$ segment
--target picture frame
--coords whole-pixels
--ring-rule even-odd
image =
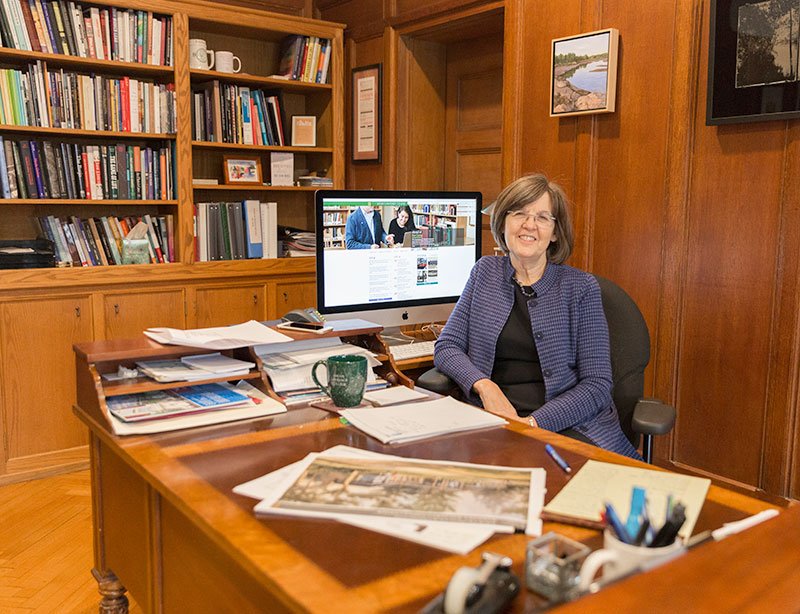
[[[301,146],[316,147],[316,116],[292,116],[292,125],[291,142],[292,146]]]
[[[615,112],[619,32],[615,27],[551,40],[550,117],[558,117]]]
[[[225,184],[246,185],[263,185],[261,162],[260,157],[251,157],[240,155],[225,154],[223,158],[224,162],[224,180]]]
[[[382,64],[374,64],[352,69],[352,106],[351,110],[352,146],[352,162],[380,162],[382,145]]]
[[[784,120],[800,116],[800,61],[800,2],[782,0],[712,0],[710,18],[706,126],[759,121]]]

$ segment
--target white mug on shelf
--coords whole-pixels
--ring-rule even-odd
[[[602,568],[604,580],[610,580],[633,571],[641,566],[656,565],[669,560],[683,553],[685,548],[680,537],[676,537],[675,541],[667,546],[651,548],[626,544],[617,539],[607,527],[604,532],[604,547],[590,554],[584,561],[580,571],[579,586],[580,591],[588,589],[598,571]]]
[[[220,72],[233,73],[237,73],[241,71],[241,59],[229,51],[216,51],[216,70]],[[238,63],[237,67],[234,70],[234,63]]]
[[[209,70],[214,67],[214,52],[207,49],[207,44],[205,40],[201,39],[189,39],[190,69]]]

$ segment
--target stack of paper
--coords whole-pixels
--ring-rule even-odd
[[[105,402],[109,410],[116,417],[126,422],[133,422],[163,418],[218,409],[231,406],[251,406],[256,403],[248,396],[232,389],[232,387],[216,383],[202,385],[108,397]]]
[[[369,366],[367,384],[368,388],[374,388],[377,380],[372,368],[382,365],[370,351],[362,347],[344,343],[337,337],[297,341],[286,344],[271,344],[254,348],[257,355],[261,358],[264,369],[269,377],[275,392],[284,397],[302,395],[307,403],[309,394],[320,390],[312,378],[312,370],[315,363],[330,356],[348,354],[366,355]],[[318,378],[323,384],[327,384],[325,368],[321,368],[317,370]]]
[[[145,335],[162,344],[180,345],[220,350],[251,346],[261,344],[268,344],[293,341],[292,338],[276,331],[254,320],[242,324],[230,326],[185,330],[168,328],[151,328],[143,332]]]
[[[248,373],[255,363],[235,359],[216,353],[206,355],[190,356],[179,359],[173,359],[150,361],[141,361],[136,363],[139,370],[156,381],[163,382],[186,381],[194,381],[219,377],[239,377]]]
[[[336,446],[321,453],[310,454],[304,459],[232,489],[238,494],[262,500],[254,509],[257,514],[275,514],[333,519],[338,521],[458,554],[466,554],[497,532],[510,533],[515,528],[524,528],[528,535],[540,535],[542,527],[540,516],[545,494],[545,473],[543,469],[498,467],[446,461],[419,461],[342,446]],[[352,472],[353,467],[368,468],[363,475],[381,476],[376,471],[389,471],[394,480],[374,479],[370,482],[361,480],[339,496],[329,488],[317,489],[316,485],[327,479],[332,471]],[[499,489],[504,493],[499,497],[483,497],[474,490]],[[305,489],[302,503],[292,496],[292,490]],[[451,486],[446,492],[441,489],[444,482]],[[437,494],[435,498],[428,496],[434,488]],[[391,486],[399,486],[396,493]],[[478,474],[481,479],[471,479]]]
[[[268,396],[244,380],[235,385],[224,383],[218,385],[230,391],[234,391],[247,398],[244,402],[222,407],[198,408],[197,404],[172,394],[169,399],[177,405],[165,406],[157,398],[163,391],[147,393],[153,403],[149,411],[158,412],[160,405],[161,414],[152,415],[154,419],[127,421],[120,419],[112,409],[124,408],[125,403],[117,400],[140,395],[126,395],[118,397],[108,397],[106,401],[108,409],[106,416],[114,433],[118,435],[152,434],[259,417],[286,412],[286,408],[279,402]],[[186,411],[176,410],[178,402],[191,409]]]
[[[402,443],[422,439],[439,435],[502,425],[508,423],[505,419],[449,397],[444,397],[433,401],[404,404],[378,408],[356,408],[344,410],[339,413],[354,426],[384,443]]]

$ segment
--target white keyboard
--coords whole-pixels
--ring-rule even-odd
[[[390,346],[391,353],[395,361],[411,359],[432,356],[435,342],[432,340],[430,341],[416,341],[412,343]]]

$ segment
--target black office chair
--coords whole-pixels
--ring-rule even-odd
[[[655,398],[643,398],[644,388],[644,372],[650,358],[650,338],[646,323],[639,309],[631,297],[615,283],[595,274],[601,290],[602,301],[609,328],[613,386],[612,396],[617,409],[622,430],[636,449],[643,435],[642,454],[647,464],[652,462],[652,436],[668,433],[674,425],[676,417],[676,409]],[[450,394],[461,391],[450,378],[434,368],[426,372],[418,379],[417,384],[424,388],[443,394]]]

